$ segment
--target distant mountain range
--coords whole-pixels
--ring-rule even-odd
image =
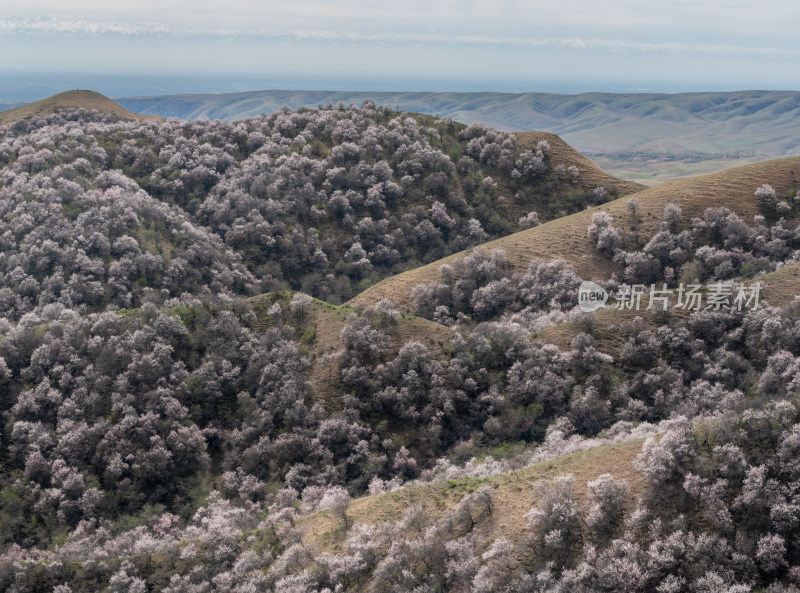
[[[292,108],[321,106],[329,102],[359,105],[366,99],[412,111],[449,117],[465,123],[480,121],[498,129],[513,131],[539,130],[557,133],[583,153],[599,153],[638,151],[678,154],[703,153],[707,156],[742,154],[768,156],[796,154],[800,151],[800,91],[755,91],[667,94],[632,94],[589,93],[573,95],[537,93],[474,93],[279,91],[268,90],[242,93],[122,98],[119,103],[134,112],[186,119],[207,118],[231,120],[275,111],[284,104]]]

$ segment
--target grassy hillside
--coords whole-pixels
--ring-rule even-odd
[[[154,115],[148,115],[144,116],[131,112],[103,95],[94,91],[86,90],[75,90],[57,94],[37,102],[0,112],[0,124],[4,124],[34,116],[44,116],[61,109],[77,109],[96,110],[114,115],[122,119],[135,119],[160,120],[162,116]]]
[[[745,219],[751,219],[757,212],[757,204],[752,192],[763,183],[771,184],[781,196],[798,185],[800,176],[800,156],[749,165],[726,171],[669,183],[644,190],[633,195],[639,201],[637,232],[642,239],[652,235],[667,203],[673,202],[680,206],[686,219],[700,215],[709,207],[727,207]],[[524,271],[533,258],[555,259],[560,257],[574,266],[583,278],[601,279],[617,270],[610,261],[593,248],[586,232],[595,211],[607,210],[620,226],[629,227],[633,221],[625,205],[629,198],[621,198],[612,202],[581,212],[484,244],[487,249],[504,249],[514,271]],[[444,259],[387,279],[368,289],[350,301],[352,306],[368,306],[384,298],[392,299],[398,307],[409,309],[411,291],[416,285],[437,280],[441,264],[466,255],[462,252]]]
[[[419,504],[430,517],[439,518],[443,512],[456,506],[463,496],[484,485],[493,489],[494,511],[476,534],[479,539],[477,547],[484,550],[495,539],[502,536],[516,542],[523,540],[527,520],[523,517],[538,501],[530,489],[537,481],[571,473],[576,482],[578,496],[583,499],[586,494],[586,483],[605,473],[611,473],[615,478],[626,480],[631,488],[632,498],[642,493],[645,483],[643,478],[633,466],[633,461],[640,452],[645,439],[640,438],[619,443],[602,446],[531,465],[516,471],[486,478],[467,478],[406,487],[390,493],[357,499],[349,506],[348,513],[355,524],[376,524],[381,522],[398,520],[406,509]],[[340,520],[329,511],[323,511],[301,518],[297,523],[303,529],[303,542],[320,552],[336,552],[344,534]]]

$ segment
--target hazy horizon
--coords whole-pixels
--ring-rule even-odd
[[[205,2],[140,2],[133,5],[111,5],[94,0],[72,1],[68,7],[54,1],[10,1],[0,13],[0,50],[12,58],[0,72],[0,101],[32,100],[71,88],[91,88],[112,96],[223,92],[272,89],[301,90],[399,91],[598,92],[670,92],[800,89],[796,64],[800,51],[796,29],[800,7],[772,0],[756,4],[703,1],[653,4],[637,0],[573,0],[556,4],[545,2],[407,2],[382,5],[355,0],[329,4],[305,1],[287,5],[272,1],[232,0],[222,5]]]
[[[704,92],[728,92],[753,90],[796,91],[800,88],[750,87],[733,84],[709,86],[698,84],[671,84],[637,81],[611,81],[605,84],[563,80],[526,82],[512,80],[502,81],[402,79],[375,78],[281,77],[169,76],[157,76],[142,74],[66,73],[10,73],[0,71],[0,103],[11,104],[35,101],[60,92],[78,89],[94,90],[112,98],[122,98],[185,94],[216,94],[250,92],[268,90],[309,91],[477,93],[546,93],[570,95],[586,93],[643,93],[674,94]]]

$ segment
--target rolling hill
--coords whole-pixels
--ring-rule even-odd
[[[593,248],[587,235],[587,229],[595,212],[605,210],[616,220],[623,223],[631,217],[626,208],[626,201],[633,196],[638,200],[639,235],[646,238],[652,235],[667,203],[673,202],[679,205],[687,219],[700,215],[708,207],[727,207],[747,220],[757,213],[757,206],[752,192],[763,183],[769,183],[781,195],[800,185],[800,156],[749,165],[708,175],[672,182],[643,190],[627,197],[486,243],[482,246],[489,249],[503,249],[514,271],[524,271],[533,258],[555,259],[560,257],[574,266],[583,278],[601,279],[618,270],[612,263]],[[358,295],[349,302],[350,306],[369,306],[384,298],[390,299],[403,310],[409,310],[411,291],[416,285],[436,281],[442,264],[464,256],[466,252],[461,252],[422,267],[386,279]]]
[[[276,248],[285,255],[268,263],[282,268],[259,274],[286,284],[267,283],[260,292],[285,288],[300,289],[328,301],[340,303],[360,292],[359,283],[366,285],[420,263],[426,263],[470,245],[521,229],[520,219],[535,210],[542,221],[559,217],[594,203],[593,190],[601,184],[614,197],[641,189],[640,185],[611,177],[555,136],[544,133],[526,135],[516,147],[507,133],[498,133],[481,126],[472,127],[419,114],[398,114],[388,109],[372,111],[330,109],[251,119],[241,124],[208,121],[185,124],[173,120],[158,129],[167,135],[201,134],[212,127],[230,135],[237,126],[245,125],[253,136],[222,143],[217,136],[213,148],[206,135],[198,145],[182,147],[186,156],[170,161],[160,146],[149,141],[144,127],[137,133],[136,147],[103,137],[103,150],[112,163],[156,199],[177,204],[191,216],[200,214],[203,223],[234,240],[249,266],[265,266]],[[7,119],[26,117],[76,105],[126,117],[136,117],[98,93],[71,91],[5,114]],[[303,157],[286,161],[296,174],[270,160],[263,160],[258,152],[285,150],[266,142],[271,125],[285,125],[286,142],[300,130],[320,136],[302,148]],[[277,214],[266,198],[266,183],[277,196],[284,192],[281,177],[302,176],[303,183],[292,181],[313,191],[317,206],[297,208],[300,190],[285,198],[288,217]],[[383,145],[345,160],[333,148],[344,138],[372,142],[372,134],[366,134],[368,120],[378,125]],[[250,217],[254,211],[271,220],[270,235],[293,234],[292,240],[256,239]],[[539,164],[539,169],[522,174],[515,168],[523,155]],[[360,249],[370,256],[369,266],[354,266]],[[394,129],[402,120],[413,136],[397,136]],[[543,139],[553,146],[546,157],[535,145]],[[329,275],[339,264],[353,267],[349,274]],[[246,179],[249,198],[238,194],[237,186]],[[425,143],[412,153],[404,148],[418,140]],[[319,167],[331,169],[343,163],[345,167],[321,175]],[[300,265],[318,251],[315,265]],[[347,192],[357,182],[362,194]],[[364,166],[379,166],[374,177]],[[228,218],[229,207],[238,212],[234,218]],[[391,181],[384,197],[383,180]],[[362,129],[350,129],[354,119]],[[497,146],[485,149],[488,139]],[[327,132],[318,128],[325,119]],[[427,219],[439,215],[436,225]]]
[[[800,148],[797,130],[800,125],[800,93],[791,91],[745,91],[724,93],[640,94],[591,93],[572,95],[537,93],[419,93],[296,91],[269,90],[215,95],[170,95],[158,97],[129,97],[117,99],[120,104],[134,111],[184,119],[207,117],[213,119],[232,119],[273,112],[283,105],[294,108],[313,107],[327,103],[359,104],[366,99],[412,111],[440,115],[468,123],[479,121],[496,128],[512,131],[539,129],[557,133],[581,152],[604,153],[629,151],[726,153],[733,150],[748,151],[754,150],[763,155],[790,154]]]

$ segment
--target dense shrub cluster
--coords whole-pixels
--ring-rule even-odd
[[[800,554],[794,532],[800,516],[795,498],[798,485],[797,454],[800,414],[793,404],[779,403],[743,415],[721,414],[699,426],[684,422],[647,442],[635,463],[647,481],[645,492],[634,501],[628,482],[605,473],[587,483],[582,496],[572,474],[537,482],[531,493],[532,504],[522,538],[513,541],[502,535],[481,545],[481,529],[495,518],[497,500],[492,486],[469,488],[457,503],[439,514],[422,505],[411,506],[397,519],[349,527],[347,501],[341,504],[334,490],[320,494],[311,508],[328,509],[346,529],[339,551],[320,553],[303,542],[296,526],[297,492],[282,489],[264,517],[259,518],[252,508],[233,506],[215,492],[185,525],[168,513],[133,531],[118,535],[86,523],[70,542],[53,551],[28,551],[14,545],[4,557],[14,568],[0,574],[3,587],[21,591],[29,582],[63,591],[94,589],[103,581],[113,590],[145,590],[149,586],[173,593],[200,593],[263,590],[306,592],[346,590],[418,592],[451,591],[556,593],[564,590],[647,592],[793,592],[800,581]]]
[[[211,232],[192,223],[183,212],[151,197],[128,178],[116,171],[105,170],[82,157],[34,175],[5,167],[0,174],[0,292],[0,317],[25,323],[35,323],[104,309],[137,307],[146,301],[157,302],[186,293],[201,295],[246,294],[256,289],[254,279],[236,254]]]
[[[612,258],[624,268],[623,277],[625,282],[647,284],[664,281],[673,286],[680,281],[685,283],[728,281],[734,279],[750,278],[800,260],[800,231],[796,219],[800,202],[792,198],[792,206],[784,200],[780,218],[771,222],[761,214],[755,217],[752,226],[727,208],[707,208],[703,215],[685,223],[680,208],[674,204],[667,204],[658,232],[643,245],[635,246],[635,239],[616,227],[611,216],[603,210],[594,214],[587,232],[598,250]],[[769,191],[774,198],[774,190],[767,184],[757,189],[756,196]],[[629,209],[631,217],[636,218],[636,207]]]
[[[164,122],[122,121],[95,113],[71,111],[20,121],[0,130],[0,225],[3,249],[19,253],[1,273],[11,276],[0,303],[18,317],[32,307],[23,301],[38,289],[28,277],[41,284],[55,274],[54,284],[87,281],[86,301],[97,306],[125,301],[125,293],[132,293],[132,304],[144,285],[158,290],[185,281],[184,291],[194,291],[193,279],[216,290],[240,291],[253,280],[241,274],[245,265],[261,292],[289,286],[333,302],[346,300],[367,284],[407,268],[534,224],[528,216],[534,209],[544,220],[580,209],[591,201],[590,189],[558,174],[548,156],[548,145],[543,140],[534,151],[517,148],[514,136],[476,124],[466,127],[449,120],[395,112],[368,102],[360,109],[348,108],[290,111],[234,122],[169,120]],[[101,295],[96,283],[118,285],[114,294]],[[46,261],[36,271],[28,261],[42,253]]]
[[[478,247],[468,255],[440,267],[440,282],[418,285],[411,291],[416,314],[446,325],[451,325],[464,317],[479,321],[498,318],[504,315],[516,322],[524,323],[530,327],[537,327],[536,322],[572,310],[577,304],[577,292],[581,279],[572,267],[562,260],[545,261],[539,260],[532,261],[526,273],[516,274],[508,273],[504,251],[497,249],[489,251]]]

